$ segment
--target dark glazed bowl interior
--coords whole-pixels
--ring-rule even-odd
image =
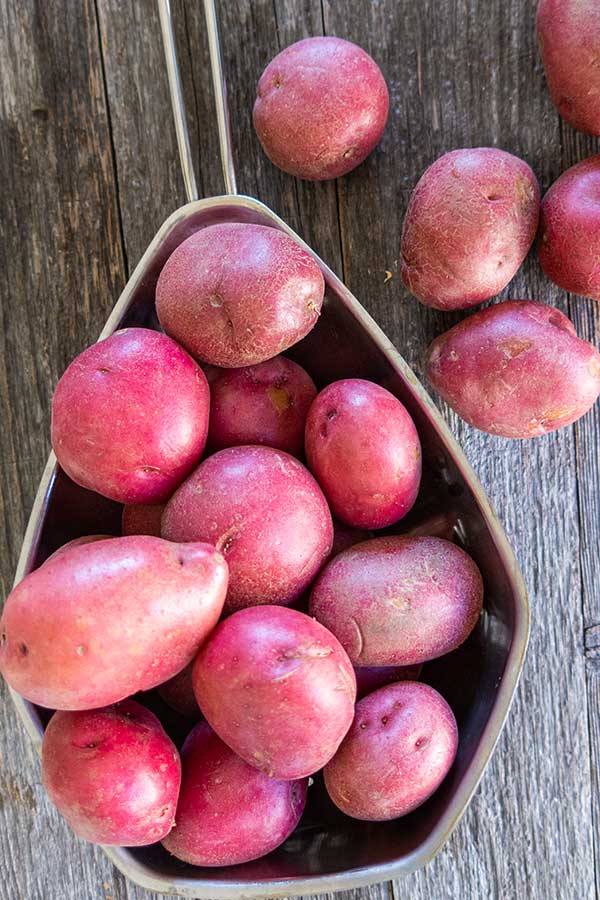
[[[147,888],[197,897],[259,897],[333,890],[389,878],[423,865],[437,852],[464,811],[486,765],[507,714],[523,660],[528,634],[528,605],[522,581],[511,550],[477,480],[435,408],[391,343],[321,260],[328,291],[319,325],[288,354],[307,368],[319,387],[339,378],[364,377],[383,384],[404,403],[415,420],[423,446],[424,475],[420,497],[408,521],[399,524],[397,531],[443,514],[458,541],[476,559],[485,581],[485,608],[476,630],[461,649],[424,667],[422,679],[437,688],[452,705],[461,733],[457,760],[443,785],[425,805],[407,817],[387,823],[362,823],[343,816],[329,802],[318,775],[309,792],[309,803],[300,827],[277,851],[258,861],[224,869],[198,869],[176,861],[159,846],[131,850],[110,848],[107,852],[122,871]],[[153,305],[157,276],[172,250],[195,230],[217,222],[240,221],[271,225],[298,237],[262,204],[246,198],[228,197],[192,203],[173,214],[156,237],[131,278],[102,335],[124,326],[158,327]],[[120,533],[121,506],[75,486],[51,459],[45,472],[24,543],[17,580],[42,563],[51,552],[70,539],[88,533]],[[15,696],[16,706],[38,745],[47,714]],[[181,723],[173,722],[176,739],[181,737]]]

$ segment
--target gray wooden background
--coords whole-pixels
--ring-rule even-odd
[[[596,150],[597,141],[576,134],[558,118],[546,91],[534,40],[534,0],[221,0],[220,12],[240,189],[263,200],[292,225],[343,278],[420,374],[425,344],[455,319],[424,309],[403,290],[397,272],[401,222],[411,189],[424,168],[445,150],[466,145],[498,145],[527,159],[546,188],[565,167]],[[185,200],[170,113],[155,0],[0,0],[0,393],[2,590],[9,590],[29,510],[49,446],[49,411],[52,388],[72,357],[95,338],[140,255],[165,217]],[[512,442],[480,434],[448,415],[515,546],[532,596],[533,636],[520,690],[494,759],[464,819],[439,857],[426,869],[402,881],[354,893],[375,900],[517,900],[588,900],[598,895],[599,862],[600,665],[599,452],[599,407],[574,427],[531,442]],[[324,33],[349,38],[364,46],[381,65],[391,91],[391,117],[380,148],[359,170],[333,184],[299,183],[273,168],[262,154],[250,123],[255,86],[262,68],[279,49],[300,38]],[[9,900],[110,900],[150,900],[154,896],[125,882],[99,851],[75,839],[43,796],[38,762],[4,692],[0,736],[0,896]],[[201,193],[208,195],[222,191],[202,17],[198,0],[176,1],[174,8]],[[600,342],[600,308],[595,302],[565,295],[544,279],[534,258],[528,260],[505,294],[553,303],[573,318],[581,337]]]

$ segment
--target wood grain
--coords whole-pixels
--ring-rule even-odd
[[[424,168],[444,151],[464,145],[498,145],[527,159],[546,188],[566,166],[597,149],[597,141],[577,136],[560,121],[548,97],[533,35],[535,0],[349,0],[345,4],[315,0],[258,0],[242,4],[219,4],[240,190],[263,200],[292,225],[345,280],[421,375],[424,346],[457,318],[424,309],[402,289],[398,276],[398,247],[402,218],[411,190]],[[2,477],[2,589],[9,590],[21,538],[48,447],[49,401],[53,385],[71,357],[96,336],[127,275],[164,218],[184,201],[162,59],[162,49],[154,0],[91,0],[60,4],[60,14],[38,0],[0,1],[0,161],[3,180],[0,225],[1,333],[0,390]],[[396,883],[348,893],[347,900],[483,900],[587,900],[600,894],[594,882],[594,852],[599,872],[600,791],[600,629],[599,480],[600,413],[597,409],[573,428],[530,442],[512,442],[480,434],[445,410],[511,536],[531,593],[533,619],[532,638],[521,687],[494,759],[465,817],[445,849],[428,868]],[[250,122],[255,86],[263,67],[279,49],[304,36],[325,33],[350,38],[365,47],[381,65],[391,90],[391,117],[381,146],[359,170],[333,184],[300,183],[275,169],[261,152]],[[44,797],[36,759],[7,701],[1,711],[0,897],[36,900],[60,894],[73,900],[157,897],[124,881],[99,851],[74,839]],[[206,195],[222,192],[201,4],[176,0],[174,13],[200,191]],[[504,295],[542,299],[571,314],[582,337],[600,342],[600,307],[591,301],[568,297],[543,278],[535,257],[529,259]]]

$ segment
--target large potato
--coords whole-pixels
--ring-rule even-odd
[[[250,766],[225,745],[206,723],[202,722],[193,729],[182,748],[183,778],[174,827],[163,841],[165,848],[179,859],[197,866],[224,866],[235,865],[262,857],[283,843],[299,822],[306,801],[307,779],[289,781],[277,780]]]
[[[207,458],[178,490],[166,507],[162,522],[163,537],[175,541],[204,541],[214,544],[224,555],[228,563],[230,577],[225,609],[229,612],[250,605],[275,603],[288,604],[297,599],[313,579],[330,553],[333,535],[332,519],[324,497],[313,477],[299,461],[287,454],[268,447],[242,446],[223,450]]]
[[[592,407],[600,391],[600,354],[592,345],[578,338],[571,320],[554,308],[530,301],[507,301],[475,313],[434,340],[428,351],[428,376],[434,388],[463,419],[475,427],[493,434],[516,438],[539,436],[574,422]]]
[[[151,844],[164,838],[173,826],[181,778],[181,765],[177,750],[154,715],[137,702],[126,700],[116,705],[96,710],[72,712],[59,711],[54,714],[44,734],[42,749],[42,773],[44,786],[51,800],[78,836],[97,844],[136,846]]]
[[[188,238],[172,253],[160,274],[156,289],[156,308],[162,327],[195,357],[213,365],[232,368],[257,364],[282,352],[304,337],[315,325],[321,309],[324,293],[324,278],[314,259],[290,237],[277,229],[254,224],[224,223],[203,228]]]
[[[409,666],[439,657],[459,646],[473,630],[482,608],[483,588],[481,575],[474,561],[459,547],[440,538],[391,536],[378,538],[353,546],[330,561],[321,573],[312,590],[309,612],[339,639],[354,664],[360,666]]]
[[[498,148],[467,148],[446,153],[428,168],[419,181],[411,197],[404,221],[401,243],[401,274],[405,285],[423,304],[444,310],[463,309],[478,304],[502,290],[513,277],[528,253],[537,232],[540,194],[536,176],[524,161]]]
[[[541,55],[551,96],[561,116],[575,129],[595,135],[600,135],[600,6],[596,0],[540,0],[537,11],[537,31]]]
[[[369,155],[381,139],[388,115],[389,101],[386,83],[378,66],[366,52],[356,45],[340,38],[327,36],[307,38],[287,47],[270,62],[260,78],[253,116],[255,129],[265,152],[271,161],[281,169],[300,178],[318,180],[337,178],[354,169]]]
[[[304,428],[308,410],[317,393],[316,387],[306,371],[291,360],[279,356],[257,365],[236,369],[212,369],[208,374],[211,393],[210,418],[208,440],[210,447],[215,450],[238,445],[264,444],[302,457],[304,449]]]
[[[383,687],[358,702],[354,723],[336,754],[324,769],[325,785],[332,800],[344,813],[358,819],[376,821],[393,819],[407,814],[419,806],[435,792],[448,773],[456,756],[458,741],[457,725],[451,709],[441,695],[428,685],[407,681]]]
[[[159,503],[167,499],[200,459],[206,442],[209,412],[209,388],[202,370],[186,352],[167,336],[147,329],[129,328],[118,332],[83,351],[70,365],[58,383],[52,403],[52,445],[61,466],[76,483],[116,501],[126,503]]]
[[[362,379],[347,379],[332,383],[320,392],[310,408],[306,424],[305,445],[308,464],[324,492],[334,515],[343,523],[358,528],[382,528],[399,520],[410,510],[417,496],[421,474],[421,451],[419,437],[409,413],[396,397],[379,385]]]
[[[540,263],[546,275],[566,291],[600,300],[600,208],[598,204],[600,193],[600,154],[586,159],[565,171],[549,189],[542,200],[540,234],[538,245]]]
[[[339,641],[320,624],[301,612],[278,606],[258,606],[242,610],[221,622],[199,654],[193,669],[194,690],[202,712],[222,740],[244,760],[274,778],[298,779],[316,772],[332,757],[353,720],[356,682],[351,664]]]
[[[138,536],[108,539],[63,550],[20,582],[8,596],[0,623],[0,669],[10,685],[23,696],[39,705],[56,709],[77,710],[104,706],[163,683],[187,665],[220,617],[227,586],[227,566],[221,554],[207,544],[174,544],[155,537]]]

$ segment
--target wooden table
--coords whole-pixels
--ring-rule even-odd
[[[498,145],[527,159],[546,188],[565,167],[595,151],[598,142],[577,134],[559,120],[547,93],[534,38],[534,0],[240,0],[220,5],[240,190],[261,198],[293,226],[342,277],[421,376],[425,344],[456,319],[424,309],[404,291],[397,273],[401,221],[412,188],[424,168],[445,150],[466,145]],[[0,0],[1,171],[0,274],[2,285],[0,400],[2,456],[2,588],[9,591],[25,525],[49,446],[50,397],[56,381],[73,356],[94,340],[136,262],[165,217],[184,201],[154,0]],[[600,411],[599,406],[575,427],[525,443],[482,435],[447,413],[513,542],[532,596],[533,627],[528,659],[510,719],[480,789],[448,845],[428,868],[404,880],[353,894],[419,900],[587,900],[597,895],[600,878],[600,654],[599,461]],[[300,38],[325,33],[350,38],[365,47],[381,65],[391,92],[391,117],[380,149],[351,176],[325,185],[298,182],[275,169],[262,154],[250,122],[255,86],[262,68],[279,49]],[[38,761],[8,701],[1,710],[0,839],[0,896],[9,900],[154,898],[125,882],[99,850],[75,839],[44,797]],[[173,4],[201,194],[222,192],[202,15],[198,1]],[[600,307],[592,301],[567,296],[543,278],[535,256],[528,260],[505,295],[551,302],[572,317],[582,338],[600,342]]]

